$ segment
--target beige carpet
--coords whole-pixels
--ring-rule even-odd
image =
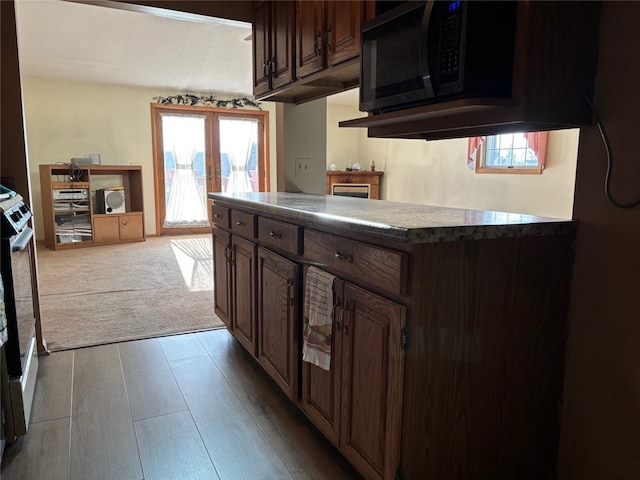
[[[60,350],[216,328],[224,325],[214,312],[213,288],[212,240],[210,234],[172,237],[152,237],[143,242],[55,251],[42,246],[37,247],[42,324],[43,336],[50,350]]]

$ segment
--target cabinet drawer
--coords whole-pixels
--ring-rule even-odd
[[[296,225],[262,217],[259,217],[258,224],[258,237],[261,244],[269,246],[292,253],[296,255],[300,255],[302,243],[301,240],[302,228]]]
[[[408,255],[407,254],[365,244],[329,234],[322,233],[307,229],[304,236],[304,252],[305,258],[313,262],[317,262],[342,275],[358,283],[372,286],[394,294],[402,295],[406,293]]]
[[[231,210],[230,219],[231,217],[231,231],[248,238],[256,238],[257,222],[257,216],[255,215],[236,210]]]
[[[212,215],[213,223],[217,226],[222,228],[229,229],[230,227],[230,209],[226,207],[219,206],[214,204],[212,207]]]

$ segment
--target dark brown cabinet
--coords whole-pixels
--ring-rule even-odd
[[[406,318],[406,308],[354,285],[337,279],[335,285],[336,299],[334,311],[334,325],[331,366],[328,372],[303,361],[301,408],[366,478],[392,480],[395,476],[400,456],[400,443],[404,357],[402,341]]]
[[[264,369],[366,480],[480,478],[484,479],[551,478],[555,474],[566,325],[574,227],[572,222],[543,219],[496,222],[494,213],[379,201],[368,202],[340,197],[282,193],[262,193],[240,199],[213,193],[216,226],[231,232],[216,248],[216,268],[227,247],[232,258],[231,282],[225,286],[216,274],[216,295],[226,299],[225,287],[234,290],[241,284],[248,290],[236,296],[229,309],[237,308],[242,297],[253,306],[251,288],[256,289],[257,350],[251,350]],[[335,276],[330,370],[302,361],[304,277],[301,273],[306,265],[318,266]],[[240,279],[240,264],[251,264],[239,253],[246,249],[248,259],[257,247],[256,273]],[[232,332],[243,341],[234,319]]]
[[[218,228],[213,228],[213,235],[214,278],[214,304],[215,312],[230,331],[232,329],[231,316],[231,266],[230,262],[231,242],[231,235],[227,232]]]
[[[302,103],[355,87],[359,84],[360,31],[362,22],[373,15],[373,0],[335,1],[308,0],[284,1],[253,1],[253,39],[254,95],[257,99],[293,103]]]
[[[298,300],[299,294],[298,265],[266,249],[258,247],[258,359],[264,368],[288,396],[295,402],[297,398],[298,388],[298,370],[299,358],[298,333],[299,329]]]
[[[242,345],[254,355],[256,354],[256,340],[257,336],[256,319],[256,273],[257,247],[253,242],[214,227],[213,231],[214,279],[214,304],[215,312]]]
[[[314,1],[298,0],[296,4],[296,60],[297,76],[300,78],[336,65],[343,61],[359,56],[361,26],[363,19],[363,3],[359,1]]]
[[[293,1],[284,0],[282,1],[258,1],[253,3],[253,49],[254,95],[258,96],[292,82],[296,78],[293,66],[294,54],[294,31],[295,5]]]
[[[365,19],[364,14],[365,10],[363,1],[331,1],[326,3],[326,28],[327,66],[334,66],[344,61],[352,58],[359,57],[361,40],[360,36],[361,32],[361,24]]]
[[[255,286],[257,253],[255,244],[235,235],[231,235],[231,266],[233,327],[232,331],[235,337],[251,352],[255,355],[256,351],[256,290]]]

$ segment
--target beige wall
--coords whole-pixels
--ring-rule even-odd
[[[455,207],[515,212],[554,217],[571,218],[572,214],[576,163],[579,129],[551,132],[549,139],[546,168],[542,175],[502,174],[477,174],[466,166],[467,139],[458,139],[434,141],[380,139],[368,138],[364,129],[337,127],[338,121],[363,116],[355,106],[334,105],[329,102],[327,117],[327,167],[334,162],[341,171],[348,166],[348,161],[359,162],[362,168],[369,168],[373,160],[377,170],[384,171],[380,196],[385,200]]]
[[[184,92],[167,92],[156,89],[32,78],[23,78],[23,84],[26,130],[37,238],[42,241],[44,234],[42,224],[40,183],[38,165],[61,162],[68,163],[71,158],[90,153],[101,153],[102,164],[140,164],[143,168],[143,182],[145,217],[145,231],[148,236],[156,234],[155,221],[150,104],[154,96],[171,95]],[[270,112],[270,124],[275,126],[275,104],[266,102],[261,105]],[[275,131],[271,128],[270,149],[275,152]],[[274,160],[270,177],[273,186],[276,181],[275,162]]]
[[[285,191],[323,194],[325,193],[327,132],[326,127],[326,101],[322,99],[298,105],[285,104],[283,110],[284,119],[283,123],[284,133],[283,137],[285,161]],[[296,159],[308,159],[309,171],[307,175],[298,175],[295,170]]]

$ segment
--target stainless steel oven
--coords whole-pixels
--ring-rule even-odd
[[[0,202],[0,272],[2,279],[4,294],[4,304],[7,323],[7,340],[2,347],[2,381],[4,428],[7,442],[11,443],[19,436],[27,432],[38,366],[35,326],[35,317],[32,270],[32,258],[34,247],[33,229],[29,226],[32,213],[19,194]]]

